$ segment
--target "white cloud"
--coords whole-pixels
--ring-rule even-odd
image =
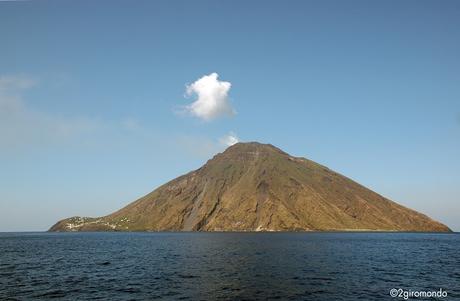
[[[231,82],[221,81],[217,78],[220,76],[216,73],[212,73],[202,77],[193,83],[186,86],[186,96],[197,95],[197,99],[191,104],[185,107],[186,111],[191,114],[206,121],[209,121],[218,117],[225,116],[225,115],[230,116],[236,114],[230,103],[228,95],[231,86]]]
[[[239,142],[239,139],[235,133],[231,132],[225,136],[219,139],[219,142],[223,145],[227,147],[231,146]]]
[[[23,99],[22,95],[24,91],[36,85],[36,81],[30,78],[22,76],[0,76],[0,149],[2,150],[33,145],[61,142],[65,139],[84,133],[91,132],[102,126],[99,122],[87,118],[75,117],[64,117],[35,109],[29,105]]]
[[[143,128],[140,123],[137,119],[130,117],[126,117],[128,118],[124,118],[121,122],[122,127],[127,130],[135,132],[137,131],[141,131]]]
[[[4,76],[0,76],[0,94],[6,93],[7,92],[18,91],[30,88],[36,85],[36,80],[29,77],[21,76],[8,76],[2,75]]]
[[[226,135],[218,139],[213,139],[206,136],[193,134],[182,135],[174,137],[173,139],[176,143],[174,148],[182,150],[185,150],[188,154],[201,159],[209,159],[213,156],[220,152],[224,152],[227,147],[239,142],[239,139],[235,133],[231,132]]]
[[[182,150],[186,153],[194,157],[202,159],[208,159],[210,158],[219,152],[222,152],[223,146],[215,140],[205,136],[192,134],[188,134],[186,135],[180,135],[173,138],[176,143],[175,148]]]

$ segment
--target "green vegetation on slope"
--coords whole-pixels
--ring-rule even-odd
[[[82,218],[76,217],[59,221],[50,231],[243,231],[426,231],[450,231],[446,226],[422,214],[397,204],[345,177],[319,164],[304,158],[293,157],[274,146],[252,142],[235,144],[210,160],[201,168],[179,177],[167,183],[145,196],[114,213],[100,218]]]

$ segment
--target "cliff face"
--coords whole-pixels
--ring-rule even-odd
[[[303,158],[293,157],[273,146],[253,142],[235,144],[222,153],[215,156],[199,169],[170,181],[152,192],[112,214],[97,218],[74,217],[62,220],[51,227],[50,231],[319,231],[366,231],[410,231],[445,232],[450,231],[448,227],[424,215],[393,202],[347,178],[319,164]]]

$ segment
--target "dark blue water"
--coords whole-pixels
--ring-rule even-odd
[[[181,300],[242,300],[288,299],[297,300],[373,300],[392,299],[389,295],[390,288],[402,288],[406,290],[435,290],[444,289],[448,294],[447,300],[460,298],[460,234],[358,233],[2,233],[0,237],[0,300],[20,300],[57,298],[67,300],[101,299],[106,300],[151,300],[156,299]]]

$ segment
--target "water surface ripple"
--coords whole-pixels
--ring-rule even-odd
[[[177,300],[356,300],[373,300],[392,299],[389,295],[390,288],[402,288],[408,290],[437,290],[441,288],[448,292],[448,300],[460,298],[460,234],[372,233],[0,233],[0,300],[25,300],[48,299],[77,300],[152,300],[156,299]]]

